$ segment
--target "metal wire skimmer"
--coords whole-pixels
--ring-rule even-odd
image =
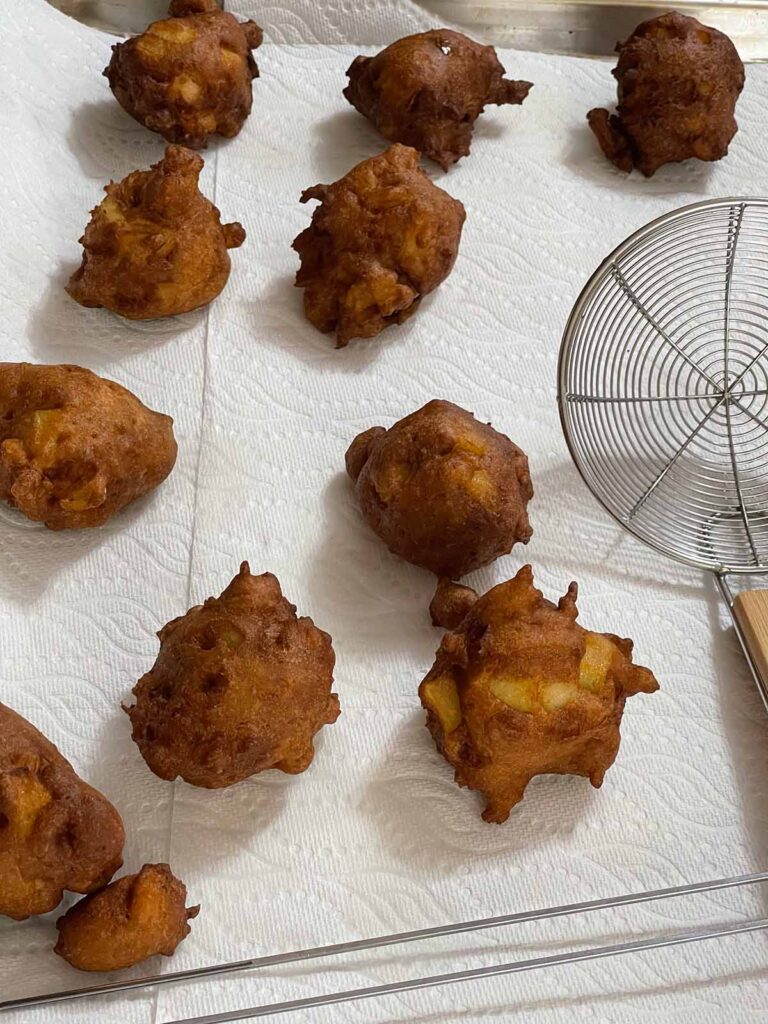
[[[649,545],[679,561],[713,572],[734,619],[734,624],[762,696],[768,708],[768,591],[749,591],[733,596],[728,576],[768,573],[768,199],[733,198],[708,201],[678,209],[648,224],[621,244],[596,270],[576,302],[564,333],[559,364],[559,401],[563,430],[573,458],[590,490],[621,525]]]

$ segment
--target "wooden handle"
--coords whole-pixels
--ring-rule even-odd
[[[749,651],[764,687],[768,687],[768,589],[738,593],[733,602],[733,611],[745,637]]]

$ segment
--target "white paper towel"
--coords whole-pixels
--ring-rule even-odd
[[[709,580],[652,554],[612,524],[579,482],[560,434],[554,371],[563,322],[590,270],[628,233],[662,212],[706,196],[760,193],[764,178],[767,68],[751,67],[738,113],[741,127],[726,161],[665,168],[649,181],[618,173],[603,159],[585,126],[585,110],[614,98],[606,63],[501,52],[508,74],[537,83],[523,108],[490,109],[478,122],[472,156],[436,180],[467,206],[467,222],[455,271],[408,324],[338,352],[303,319],[291,242],[312,214],[297,198],[309,184],[332,181],[384,143],[341,97],[345,70],[361,44],[380,44],[431,21],[415,4],[232,4],[267,29],[252,115],[238,139],[209,147],[202,186],[228,220],[240,219],[249,233],[226,290],[208,311],[164,323],[131,324],[72,303],[62,285],[79,258],[78,238],[105,181],[158,159],[163,144],[120,111],[99,74],[109,55],[109,38],[75,24],[37,0],[6,10],[0,45],[0,130],[3,137],[0,359],[79,363],[117,380],[176,419],[180,462],[163,488],[100,531],[54,535],[0,509],[0,698],[34,721],[119,808],[127,825],[126,870],[167,858],[203,909],[175,960],[135,970],[173,969],[764,868],[768,859],[768,727]],[[391,422],[438,395],[489,419],[529,453],[535,489],[532,542],[469,580],[483,590],[531,560],[547,597],[579,579],[584,624],[635,638],[638,660],[656,671],[662,690],[627,703],[621,752],[600,793],[578,778],[538,778],[504,827],[483,824],[479,797],[457,789],[423,726],[416,691],[440,638],[425,615],[433,578],[389,555],[361,521],[342,471],[344,450],[359,429]],[[227,583],[243,559],[277,574],[288,597],[334,636],[342,717],[322,734],[314,766],[296,779],[271,772],[219,793],[162,783],[143,764],[118,706],[157,654],[156,628]],[[295,1015],[301,1021],[523,1021],[695,1021],[699,1024],[765,1020],[767,942],[758,936]],[[8,1015],[10,1022],[87,1021],[153,1024],[255,1003],[565,949],[570,941],[617,942],[637,929],[677,927],[767,911],[760,894],[744,892],[626,912],[356,957],[342,967],[290,970]],[[54,915],[45,920],[0,923],[0,996],[7,998],[89,982],[51,954]]]

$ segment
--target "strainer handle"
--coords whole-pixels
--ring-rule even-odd
[[[735,629],[766,707],[768,710],[768,590],[758,590],[744,591],[733,596],[727,583],[722,576],[718,576],[718,583],[729,605],[734,622]]]

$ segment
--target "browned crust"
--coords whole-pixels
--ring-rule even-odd
[[[153,667],[134,686],[135,705],[125,708],[131,720],[132,735],[150,769],[162,779],[181,778],[194,785],[209,788],[226,787],[272,767],[293,775],[307,770],[314,756],[313,737],[323,725],[334,723],[340,712],[338,698],[332,691],[335,658],[330,635],[317,628],[309,617],[297,618],[295,607],[283,597],[278,581],[270,572],[254,577],[245,562],[239,572],[219,598],[211,598],[166,625],[159,633],[160,651]]]

